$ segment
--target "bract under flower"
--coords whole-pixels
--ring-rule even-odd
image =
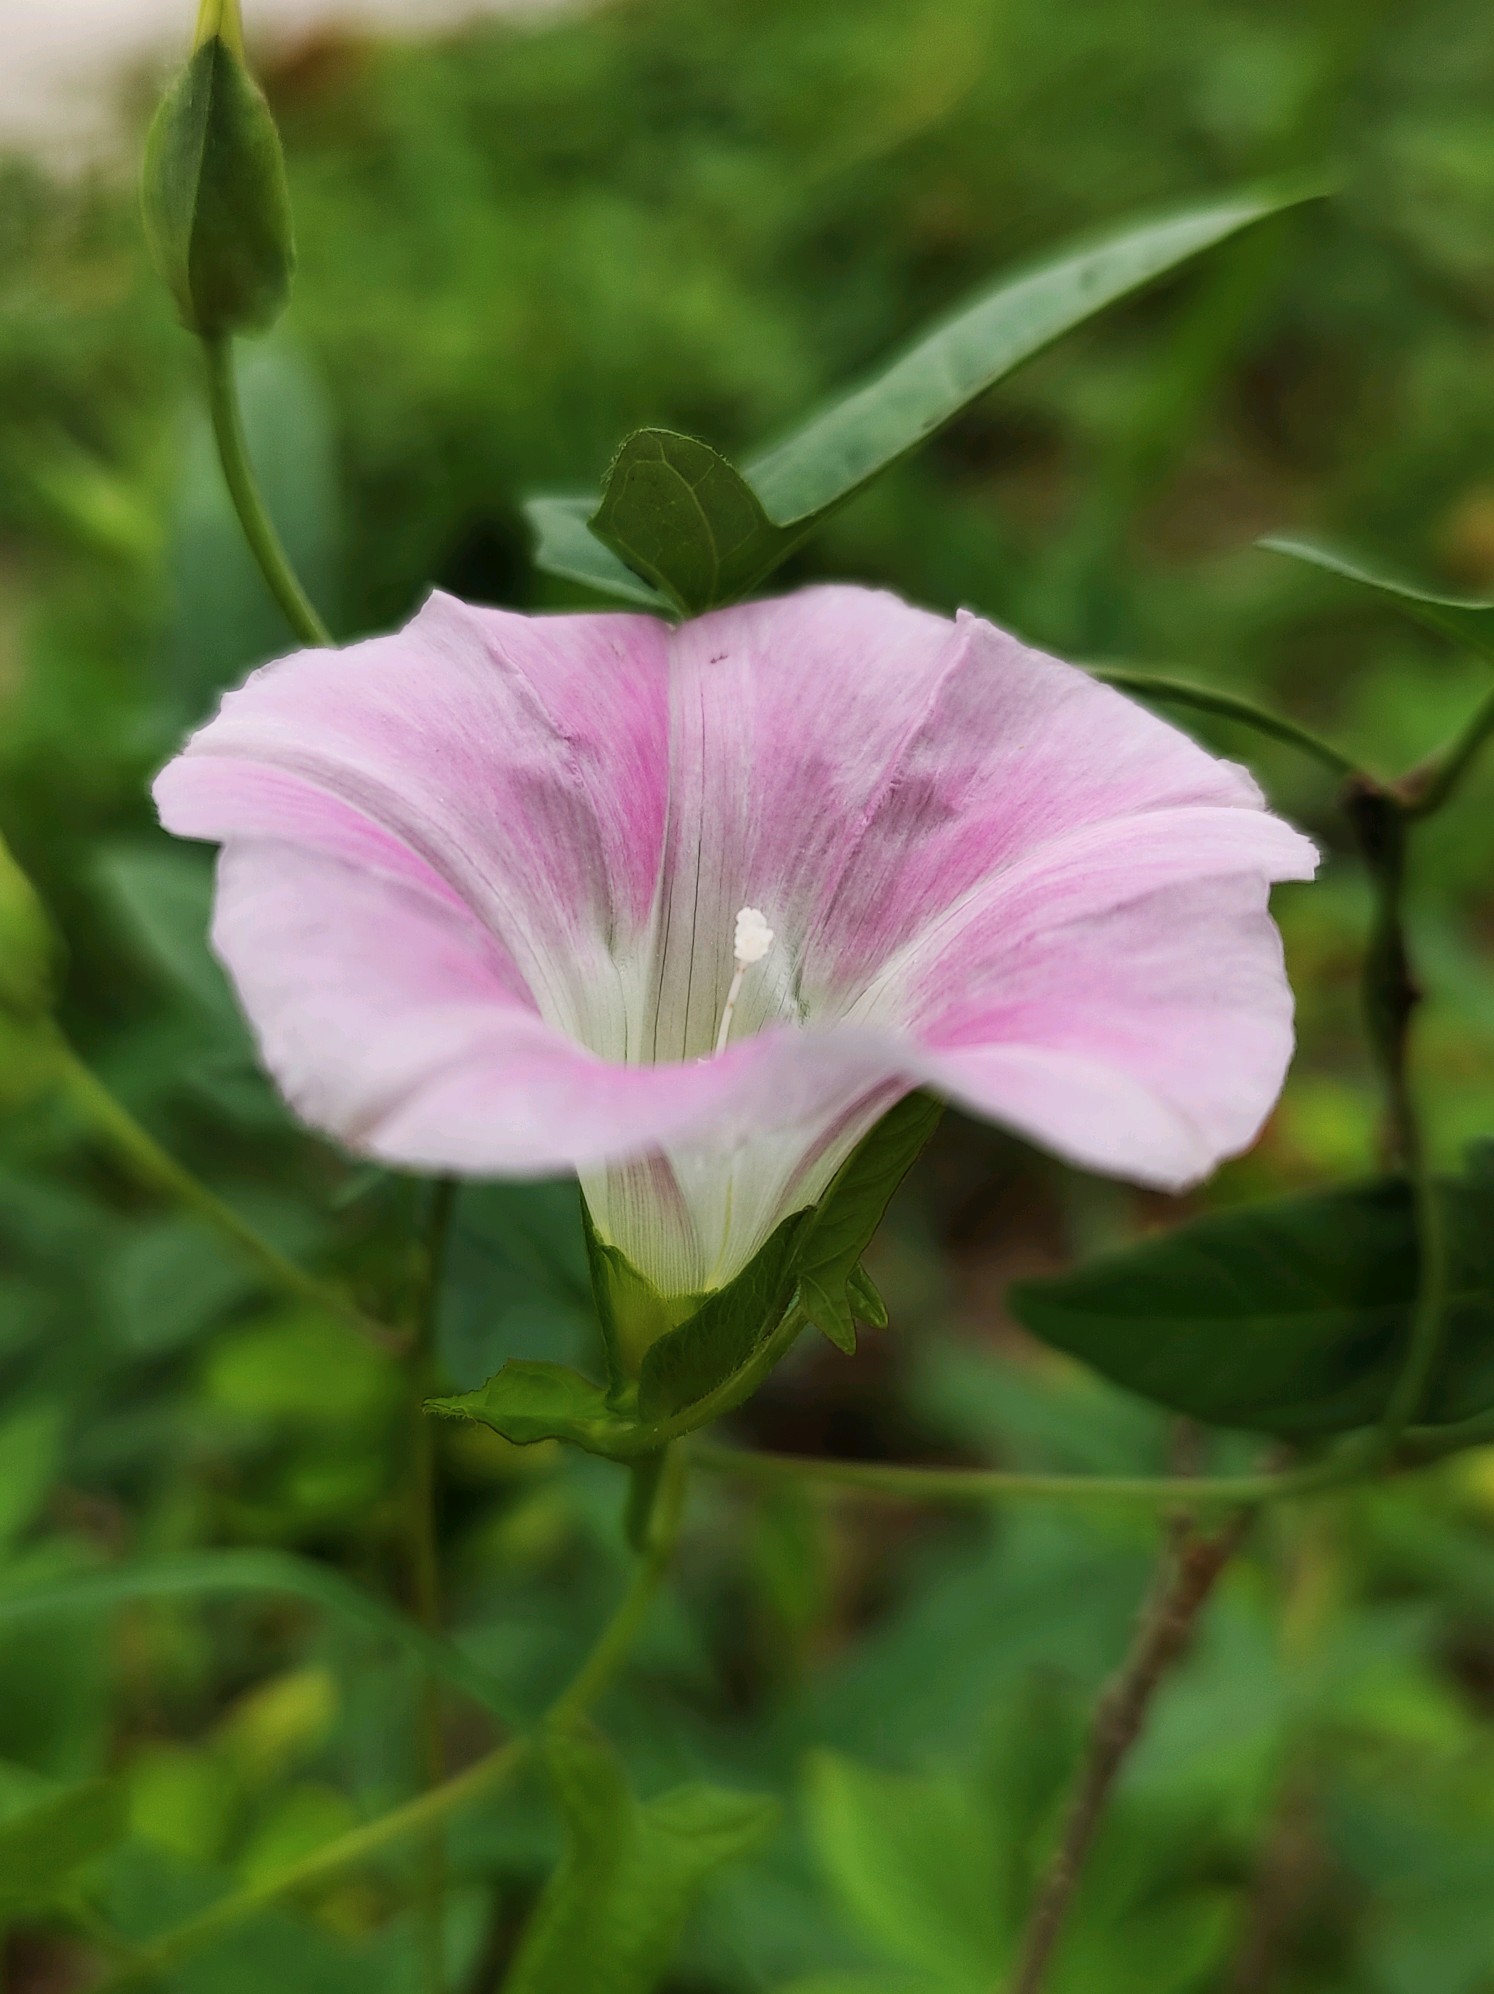
[[[787,1213],[817,1198],[858,1139],[901,1094],[922,1084],[1082,1165],[1171,1189],[1186,1186],[1253,1140],[1277,1095],[1292,1049],[1291,1002],[1267,887],[1314,871],[1311,844],[1265,809],[1251,778],[1119,694],[965,613],[952,622],[867,589],[826,587],[716,612],[676,628],[642,614],[526,617],[435,597],[403,632],[334,651],[303,652],[254,673],[157,779],[155,797],[169,830],[222,844],[214,935],[275,1078],[303,1118],[356,1150],[417,1169],[525,1177],[579,1171],[597,1227],[667,1294],[696,1293],[729,1280]]]

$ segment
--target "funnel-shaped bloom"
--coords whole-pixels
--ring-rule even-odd
[[[1314,870],[1312,846],[1265,809],[1250,778],[1123,697],[965,613],[951,622],[865,589],[829,587],[713,613],[677,628],[640,614],[525,617],[434,598],[404,632],[258,670],[159,777],[155,796],[169,830],[222,843],[214,936],[277,1081],[303,1118],[358,1151],[419,1169],[518,1177],[579,1171],[597,1227],[668,1294],[696,1292],[728,1280],[787,1213],[817,1198],[853,1145],[901,1094],[922,1084],[1082,1165],[1171,1189],[1191,1183],[1255,1138],[1291,1056],[1291,1002],[1267,887]]]

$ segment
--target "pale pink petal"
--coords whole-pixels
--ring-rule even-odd
[[[156,794],[164,823],[181,835],[227,840],[265,835],[403,873],[413,867],[441,879],[500,940],[530,986],[555,1014],[602,1039],[596,987],[608,936],[643,934],[651,908],[664,829],[668,781],[666,631],[654,618],[624,614],[542,619],[475,609],[437,595],[405,631],[337,651],[305,652],[254,673],[157,779]]]
[[[510,961],[467,911],[420,889],[316,852],[256,839],[232,845],[220,858],[213,940],[253,1023],[266,1065],[302,1118],[357,1151],[423,1169],[529,1177],[597,1166],[676,1143],[739,1145],[762,1132],[813,1131],[882,1081],[895,1050],[873,1032],[771,1033],[743,1043],[722,1058],[654,1068],[603,1060],[543,1020],[515,980]]]

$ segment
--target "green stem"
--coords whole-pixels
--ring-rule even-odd
[[[1332,744],[1296,722],[1234,694],[1165,677],[1121,668],[1089,667],[1090,675],[1102,682],[1144,698],[1168,704],[1186,706],[1238,722],[1268,736],[1291,745],[1306,753],[1339,777],[1352,778],[1358,773],[1356,764]]]
[[[1377,1431],[1377,1445],[1382,1458],[1394,1456],[1408,1430],[1424,1410],[1443,1344],[1450,1273],[1450,1250],[1445,1212],[1412,1101],[1408,1127],[1413,1139],[1409,1161],[1416,1218],[1416,1236],[1420,1262],[1415,1305],[1406,1357]]]
[[[411,1454],[407,1493],[407,1515],[413,1601],[419,1623],[433,1640],[441,1637],[442,1611],[437,1505],[438,1462],[434,1422],[423,1408],[435,1385],[435,1344],[442,1280],[457,1191],[454,1179],[441,1178],[432,1187],[419,1301],[410,1356]],[[446,1981],[444,1925],[447,1884],[447,1856],[445,1836],[439,1823],[426,1837],[421,1894],[421,1929],[423,1964],[428,1994],[442,1994]],[[440,1678],[428,1669],[421,1686],[421,1732],[426,1787],[440,1787],[447,1774]]]
[[[291,1897],[312,1891],[403,1841],[428,1835],[458,1810],[498,1791],[513,1776],[532,1747],[528,1739],[512,1739],[456,1777],[331,1842],[276,1875],[223,1898],[196,1917],[136,1950],[131,1960],[97,1986],[92,1994],[121,1994],[163,1974],[258,1913]]]
[[[219,336],[202,338],[212,423],[224,476],[246,539],[269,588],[295,634],[308,646],[331,647],[333,640],[298,579],[263,500],[249,457],[238,394],[231,337]]]
[[[533,1738],[512,1739],[461,1773],[398,1808],[333,1841],[276,1875],[219,1901],[197,1917],[135,1951],[131,1960],[94,1989],[92,1994],[120,1994],[167,1971],[258,1912],[291,1897],[307,1893],[402,1842],[427,1837],[461,1809],[500,1790],[533,1750]],[[683,1509],[684,1463],[676,1461],[670,1468],[668,1499],[660,1503],[648,1553],[638,1560],[625,1595],[570,1682],[546,1712],[545,1725],[572,1724],[585,1715],[611,1681],[641,1629],[671,1563]]]
[[[832,1460],[757,1452],[703,1442],[692,1447],[691,1460],[703,1469],[768,1482],[814,1482],[907,1500],[927,1500],[963,1504],[1018,1499],[1137,1504],[1148,1507],[1233,1508],[1323,1492],[1363,1478],[1372,1469],[1372,1455],[1363,1442],[1352,1443],[1330,1459],[1295,1470],[1243,1477],[1116,1477],[1048,1474]]]
[[[1342,803],[1372,885],[1374,907],[1361,977],[1362,1007],[1366,1031],[1385,1094],[1385,1146],[1391,1162],[1412,1170],[1419,1140],[1409,1080],[1410,1024],[1421,994],[1412,973],[1403,917],[1408,822],[1398,798],[1362,777],[1347,784]]]
[[[394,1348],[404,1341],[397,1331],[363,1313],[347,1296],[287,1258],[242,1217],[166,1152],[64,1041],[58,1041],[58,1073],[66,1095],[140,1182],[175,1199],[232,1241],[258,1269],[268,1283],[296,1299],[335,1314],[381,1345]]]
[[[1407,814],[1415,819],[1430,816],[1440,809],[1450,798],[1494,734],[1494,692],[1489,692],[1478,706],[1462,730],[1403,780],[1399,787]]]

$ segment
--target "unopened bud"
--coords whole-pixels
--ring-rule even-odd
[[[209,338],[265,330],[278,318],[288,299],[294,267],[293,228],[281,144],[269,105],[244,63],[238,0],[201,0],[196,47],[187,65],[167,90],[147,139],[142,194],[146,233],[153,261],[174,296],[182,322],[189,330]]]

